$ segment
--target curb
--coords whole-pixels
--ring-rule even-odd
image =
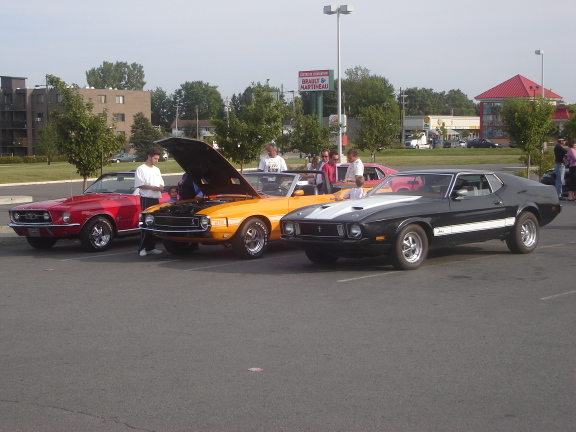
[[[0,205],[8,205],[15,204],[28,203],[33,202],[33,198],[30,196],[0,196]]]

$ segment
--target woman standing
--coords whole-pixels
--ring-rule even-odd
[[[569,161],[569,178],[570,178],[568,186],[568,201],[576,201],[576,139],[572,139],[568,145],[569,149],[567,153]]]

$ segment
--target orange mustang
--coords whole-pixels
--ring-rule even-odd
[[[155,142],[170,153],[205,196],[201,199],[190,199],[151,207],[140,213],[140,227],[163,239],[165,249],[174,254],[188,254],[199,248],[198,244],[231,246],[237,256],[248,259],[259,258],[265,253],[268,241],[280,239],[280,219],[288,212],[307,205],[326,203],[335,199],[335,194],[318,191],[316,185],[309,185],[304,175],[312,171],[291,171],[276,173],[259,172],[242,175],[216,150],[202,141],[171,137]]]

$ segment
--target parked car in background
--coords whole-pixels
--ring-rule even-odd
[[[281,219],[282,238],[286,243],[303,250],[310,261],[320,264],[334,263],[339,257],[372,257],[385,254],[396,269],[411,270],[419,268],[426,259],[429,248],[440,248],[495,239],[504,240],[511,252],[521,254],[531,253],[538,245],[540,227],[549,224],[562,211],[555,189],[527,179],[508,174],[485,171],[452,169],[399,172],[388,177],[369,192],[367,196],[356,200],[309,206],[289,213]],[[398,188],[398,184],[410,185],[411,189]]]
[[[473,140],[468,141],[467,146],[467,148],[502,148],[502,144],[494,142],[483,138],[482,139],[478,138]]]
[[[378,183],[383,179],[392,174],[397,172],[397,170],[387,166],[380,164],[364,163],[364,177],[366,185],[374,185]],[[346,172],[349,166],[349,163],[338,164],[337,171],[337,180],[340,181],[336,183],[335,186],[340,185],[340,183],[345,177]],[[355,186],[353,185],[347,184],[351,187]]]
[[[78,239],[86,251],[104,251],[110,246],[114,238],[139,234],[138,218],[141,211],[139,191],[134,189],[134,172],[117,172],[102,175],[80,195],[18,205],[10,209],[10,225],[19,236],[25,236],[31,246],[38,249],[48,249],[55,245],[59,239]],[[161,202],[166,202],[170,196],[163,192]]]
[[[466,148],[467,144],[465,140],[447,140],[443,142],[443,148]]]
[[[137,159],[137,155],[129,153],[120,153],[108,159],[110,160],[110,161],[115,163],[126,162],[133,162]]]
[[[429,143],[427,142],[427,138],[425,134],[420,135],[422,136],[417,137],[413,135],[410,135],[406,137],[404,143],[404,147],[407,149],[430,149],[431,147]]]
[[[553,186],[555,187],[556,175],[554,169],[548,169],[541,178],[540,181],[543,184]],[[567,167],[565,170],[564,182],[562,188],[562,195],[563,197],[568,195],[568,188],[567,186],[569,182],[570,178],[570,173]]]

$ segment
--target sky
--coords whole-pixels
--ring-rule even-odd
[[[56,75],[69,84],[86,85],[86,71],[103,63],[120,61],[142,64],[145,73],[146,91],[161,88],[170,95],[186,81],[202,81],[218,88],[223,98],[241,93],[255,81],[290,91],[297,90],[299,71],[333,69],[337,78],[337,16],[323,14],[323,6],[330,4],[327,0],[124,0],[88,2],[75,0],[25,0],[2,9],[1,37],[11,42],[0,45],[0,75],[27,77],[27,87],[44,84],[46,74]],[[519,74],[540,84],[542,80],[542,56],[536,55],[535,50],[544,50],[544,87],[562,96],[567,103],[576,103],[576,42],[574,35],[575,0],[485,0],[480,2],[469,0],[407,0],[401,1],[353,0],[354,14],[340,16],[342,71],[357,66],[367,68],[373,74],[385,77],[396,89],[412,87],[429,88],[437,92],[459,89],[470,99]]]

